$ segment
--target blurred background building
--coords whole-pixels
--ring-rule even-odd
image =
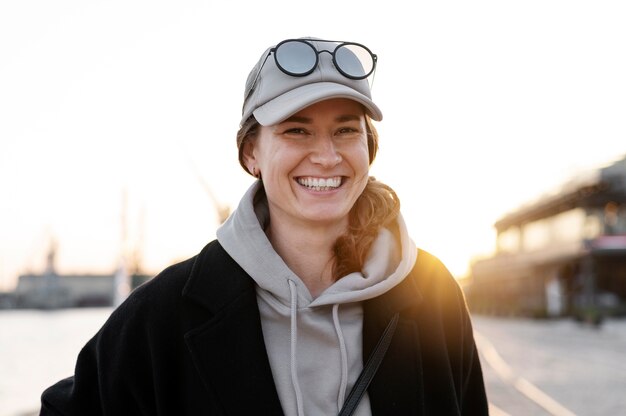
[[[471,309],[482,313],[523,315],[541,317],[573,316],[597,322],[605,315],[626,315],[626,156],[612,164],[577,175],[554,192],[503,216],[494,225],[497,232],[496,253],[491,257],[472,262],[470,283],[466,289]]]

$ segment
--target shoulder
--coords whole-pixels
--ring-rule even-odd
[[[154,277],[131,292],[127,299],[118,307],[114,314],[132,316],[147,309],[151,312],[162,310],[165,306],[177,303],[182,294],[184,287],[188,280],[197,257],[195,256],[186,260],[168,267]]]
[[[188,294],[188,288],[194,285],[194,280],[209,280],[215,278],[217,273],[207,270],[206,264],[220,265],[229,259],[219,244],[214,240],[205,246],[203,250],[197,255],[168,267],[147,282],[135,289],[128,297],[112,314],[105,326],[105,330],[122,331],[130,336],[135,336],[145,332],[145,328],[151,329],[151,334],[171,330],[173,325],[182,325],[187,322],[192,323],[194,317],[203,314],[203,308],[199,307]],[[197,295],[202,298],[202,293]]]
[[[438,287],[458,286],[458,284],[444,263],[437,257],[426,250],[418,249],[418,252],[415,264],[410,274],[410,276],[422,290],[432,290]]]
[[[195,284],[195,280],[209,279],[225,270],[224,265],[234,262],[223,249],[217,240],[213,240],[204,247],[199,254],[168,267],[151,279],[133,291],[125,302],[121,305],[122,309],[133,309],[144,306],[146,303],[162,305],[177,302],[186,295],[189,287]]]
[[[460,312],[464,314],[466,310],[466,303],[464,294],[458,282],[451,273],[442,261],[436,256],[427,251],[419,249],[415,265],[413,269],[407,278],[411,280],[417,289],[421,296],[425,307],[429,308],[436,307],[446,310]]]
[[[140,303],[144,301],[155,300],[165,300],[180,295],[191,273],[194,264],[198,256],[197,255],[183,261],[172,265],[164,269],[154,277],[133,291],[129,296],[127,303],[133,304]]]

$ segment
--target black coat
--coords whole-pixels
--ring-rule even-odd
[[[63,380],[47,389],[42,396],[42,415],[282,415],[264,343],[254,282],[223,249],[217,241],[212,241],[194,258],[170,267],[131,294],[79,353],[74,376]],[[419,251],[414,269],[404,281],[382,296],[364,302],[363,356],[367,358],[393,314],[400,311],[400,319],[388,351],[368,390],[373,415],[487,415],[487,403],[479,360],[463,295],[457,283],[438,260],[424,251]]]

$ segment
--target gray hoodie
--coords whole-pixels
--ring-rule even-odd
[[[341,278],[314,299],[301,279],[292,272],[273,248],[264,231],[264,226],[270,220],[266,198],[254,198],[262,185],[258,180],[247,191],[236,210],[217,231],[217,239],[226,251],[255,281],[265,343],[274,380],[285,415],[337,415],[363,367],[362,346],[362,332],[363,314],[361,301],[381,295],[402,281],[414,266],[418,251],[409,236],[401,214],[397,217],[398,238],[388,229],[381,230],[370,251],[361,272],[352,273]],[[365,394],[355,414],[361,416],[371,415],[368,398]]]

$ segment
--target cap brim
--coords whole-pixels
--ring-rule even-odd
[[[334,98],[344,98],[351,99],[358,102],[364,106],[368,114],[374,121],[382,121],[382,112],[374,103],[370,98],[347,86],[331,82],[320,82],[304,85],[289,91],[271,100],[253,111],[253,114],[258,122],[264,126],[268,126],[276,124],[286,119],[292,115],[309,106],[318,102]]]

